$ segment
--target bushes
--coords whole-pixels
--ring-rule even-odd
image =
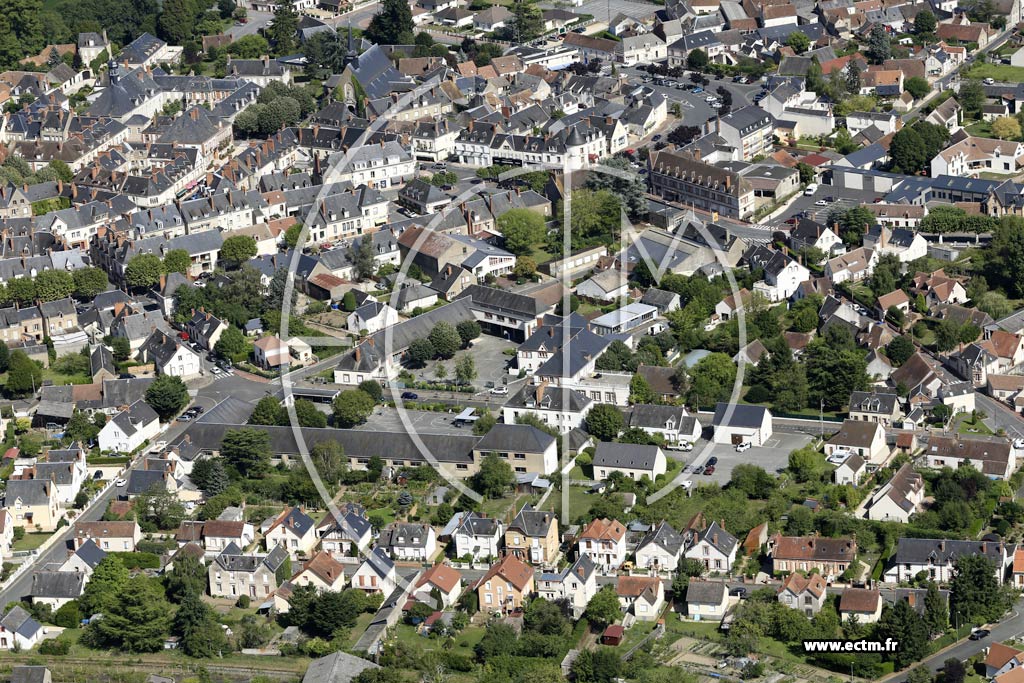
[[[125,567],[129,569],[159,569],[161,566],[160,558],[157,554],[149,552],[116,552],[110,554],[119,558]]]
[[[67,640],[52,639],[50,640],[45,640],[39,645],[38,650],[39,654],[46,655],[66,655],[70,652],[71,644]]]
[[[236,606],[242,609],[249,609],[251,602],[249,596],[245,595],[240,595],[236,603]]]

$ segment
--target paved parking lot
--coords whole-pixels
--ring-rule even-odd
[[[364,431],[387,432],[403,432],[407,430],[406,423],[410,424],[415,433],[422,434],[472,435],[472,427],[457,428],[452,425],[452,419],[456,413],[443,413],[405,409],[405,422],[397,409],[385,407],[378,407],[365,423],[355,428]]]
[[[628,0],[590,0],[579,7],[570,10],[576,13],[593,15],[597,21],[606,23],[612,18],[621,13],[637,18],[642,18],[653,14],[659,9],[659,5],[643,2],[635,2]],[[555,7],[555,3],[541,3],[542,7],[548,9]]]
[[[701,441],[691,453],[668,452],[676,459],[684,460],[687,465],[704,463],[708,458],[713,456],[718,458],[714,474],[710,476],[699,474],[693,475],[691,479],[695,486],[705,483],[717,483],[723,486],[730,481],[733,468],[744,463],[758,465],[773,475],[779,470],[787,467],[790,453],[808,444],[812,439],[810,435],[775,432],[763,447],[755,447],[743,453],[736,452],[735,447],[727,444],[715,444],[705,453],[706,441]]]
[[[847,209],[855,207],[862,203],[873,203],[878,195],[874,191],[854,190],[822,184],[812,196],[799,195],[783,214],[768,223],[775,228],[784,225],[786,220],[801,212],[806,211],[809,217],[820,222],[825,222],[830,211],[834,208]],[[815,205],[818,200],[826,200],[827,204],[823,206]],[[827,201],[827,197],[832,197],[833,201]]]

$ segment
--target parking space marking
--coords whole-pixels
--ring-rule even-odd
[[[781,444],[781,440],[777,438],[771,438],[762,443],[763,447],[772,448],[778,448]]]

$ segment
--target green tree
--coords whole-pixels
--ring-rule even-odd
[[[371,42],[383,45],[412,44],[415,39],[413,35],[414,25],[410,5],[404,0],[384,0],[378,13],[374,16],[365,32],[365,37]]]
[[[294,249],[298,247],[298,241],[304,226],[300,223],[296,223],[289,227],[285,232],[285,243],[289,249]]]
[[[195,557],[181,555],[175,558],[172,570],[166,573],[166,594],[168,599],[175,603],[181,603],[188,596],[199,597],[203,595],[207,582],[207,572],[205,566]],[[204,462],[211,462],[209,459]]]
[[[872,30],[869,36],[867,54],[875,64],[881,64],[891,57],[891,42],[888,34],[884,27],[880,25],[876,25]]]
[[[258,34],[251,34],[242,37],[228,46],[227,53],[240,59],[257,59],[264,55],[270,54],[270,47],[268,41],[262,36]]]
[[[807,346],[805,369],[812,405],[817,405],[822,400],[826,409],[833,410],[842,407],[852,391],[865,390],[869,382],[866,372],[866,362],[862,353],[854,348],[850,349],[837,348],[824,338],[817,338]]]
[[[241,330],[233,325],[229,325],[223,332],[214,347],[215,354],[222,358],[230,359],[234,358],[245,351],[247,347],[245,337]]]
[[[8,394],[17,397],[28,396],[40,388],[42,379],[42,370],[37,362],[29,358],[24,351],[17,349],[10,352],[7,377],[5,387]]]
[[[194,34],[197,11],[196,5],[188,0],[164,0],[159,18],[157,22],[157,28],[159,36],[172,45],[182,45]]]
[[[800,183],[804,185],[808,184],[814,181],[816,174],[815,168],[803,162],[798,162],[796,167],[799,173]]]
[[[287,2],[278,4],[273,20],[264,31],[265,36],[274,46],[276,54],[281,55],[291,54],[296,50],[297,44],[298,16],[292,4]]]
[[[646,195],[647,188],[644,177],[636,173],[628,160],[623,157],[614,157],[602,160],[596,170],[588,174],[586,187],[593,191],[606,190],[616,194],[631,220],[643,220],[648,214]],[[601,172],[602,169],[609,169],[610,172]]]
[[[473,356],[467,353],[462,355],[455,364],[455,377],[460,384],[471,384],[477,377],[477,372]]]
[[[692,369],[689,374],[690,387],[689,392],[689,400],[702,408],[714,407],[718,402],[728,400],[736,377],[736,366],[728,354],[720,353],[712,353],[700,360]]]
[[[76,600],[72,600],[60,607],[53,615],[52,622],[57,626],[70,629],[74,629],[78,628],[82,619],[82,615],[79,604]]]
[[[924,621],[927,627],[929,635],[944,633],[948,626],[948,606],[938,589],[937,584],[931,580],[928,584],[924,602]]]
[[[1017,140],[1021,138],[1021,125],[1016,117],[1012,116],[1002,116],[997,118],[992,122],[991,127],[992,134],[1001,140]]]
[[[258,252],[256,242],[252,237],[244,235],[237,235],[225,239],[221,247],[220,254],[220,258],[232,267],[237,267],[256,256]]]
[[[924,659],[929,652],[929,640],[927,626],[906,600],[897,600],[893,606],[884,611],[878,625],[879,638],[890,638],[899,643],[899,648],[895,654],[894,659],[898,667],[902,668]]]
[[[592,626],[600,630],[622,617],[621,609],[614,586],[606,585],[591,598],[587,605],[584,616]]]
[[[460,321],[456,326],[456,330],[460,338],[462,347],[465,348],[474,340],[478,338],[483,333],[480,324],[473,319]]]
[[[180,648],[189,656],[197,658],[211,658],[223,652],[227,645],[224,633],[216,619],[213,610],[201,600],[200,595],[191,592],[185,595],[174,617],[174,631],[181,637]]]
[[[785,44],[793,49],[796,54],[802,54],[809,49],[811,42],[809,37],[804,33],[800,31],[794,31],[789,34],[786,40]]]
[[[109,282],[106,274],[102,269],[95,267],[87,267],[73,271],[72,275],[74,286],[74,294],[77,298],[85,300],[93,299],[109,287]]]
[[[929,36],[935,32],[937,28],[937,20],[934,14],[929,9],[924,9],[915,16],[914,23],[915,32],[924,36]]]
[[[429,340],[433,347],[436,357],[446,360],[452,358],[461,346],[463,342],[456,329],[452,324],[445,321],[440,321],[432,329],[429,336]]]
[[[885,349],[886,354],[895,367],[899,367],[910,358],[916,350],[912,339],[906,335],[901,335],[888,344]]]
[[[380,384],[380,383],[374,380],[365,380],[359,384],[357,388],[371,396],[375,402],[380,402],[383,397],[383,389]]]
[[[421,368],[425,366],[426,362],[434,358],[435,354],[435,349],[430,339],[425,338],[421,339],[414,339],[410,344],[406,352],[405,360],[409,367],[416,368]]]
[[[342,309],[346,312],[354,312],[357,306],[356,299],[353,291],[349,290],[343,295],[342,304]]]
[[[110,341],[110,346],[114,360],[119,363],[127,361],[131,354],[130,343],[127,338],[121,337],[113,337]]]
[[[515,482],[515,475],[510,465],[496,453],[488,453],[482,458],[479,470],[475,477],[475,484],[478,491],[487,498],[500,498]]]
[[[515,0],[511,9],[512,13],[511,27],[516,42],[520,44],[528,43],[542,34],[544,30],[544,22],[541,9],[533,0]]]
[[[528,278],[533,277],[537,270],[537,264],[530,256],[519,256],[516,260],[516,262],[512,272],[516,277],[525,279]]]
[[[915,100],[923,99],[931,90],[931,87],[927,80],[922,77],[915,76],[910,78],[905,81],[904,86],[905,91],[910,93]]]
[[[98,642],[109,647],[114,647],[129,653],[162,651],[164,640],[169,630],[171,610],[156,582],[140,574],[127,582],[104,614],[103,618],[90,623],[89,630],[93,632]]]
[[[36,276],[35,281],[37,297],[44,302],[48,302],[66,298],[73,293],[75,288],[72,274],[63,270],[45,270]]]
[[[129,260],[125,268],[124,277],[128,286],[138,289],[151,287],[157,284],[163,271],[163,265],[159,257],[154,254],[138,254]]]
[[[218,458],[205,458],[194,463],[190,478],[208,497],[216,496],[226,490],[230,484],[230,479],[224,467],[222,460]]]
[[[287,416],[285,411],[276,397],[269,395],[265,395],[259,400],[249,418],[249,423],[255,425],[283,425],[287,423]]]
[[[174,273],[187,274],[191,266],[191,258],[187,250],[183,249],[171,249],[164,255],[163,264],[163,269],[166,274]]]
[[[543,216],[535,211],[523,208],[516,208],[507,211],[498,217],[497,226],[504,238],[504,245],[507,250],[517,255],[528,254],[533,246],[544,241],[546,234],[546,230]]]
[[[145,391],[145,400],[159,416],[162,421],[166,421],[180,413],[189,402],[188,390],[181,378],[169,375],[159,375]]]
[[[335,426],[343,428],[351,428],[365,421],[373,411],[375,401],[370,395],[358,389],[341,391],[332,403]]]
[[[984,87],[981,81],[977,79],[969,79],[962,82],[957,94],[957,100],[964,109],[965,116],[974,116],[980,111],[987,98]]]
[[[630,394],[629,401],[633,404],[649,404],[654,403],[657,399],[648,381],[641,374],[634,374],[630,383]]]
[[[586,428],[589,434],[599,441],[613,441],[624,427],[624,418],[622,413],[615,405],[602,403],[593,407],[586,417]]]
[[[824,456],[813,448],[809,446],[791,452],[788,458],[788,469],[799,483],[804,483],[819,477],[825,466]]]
[[[1009,604],[1005,593],[998,584],[995,575],[995,568],[990,560],[984,555],[963,555],[957,559],[950,587],[950,608],[958,624],[986,623],[998,620],[1005,612]]]
[[[319,410],[313,402],[305,399],[296,399],[294,405],[296,418],[300,426],[306,428],[322,428],[327,427],[327,415]]]
[[[98,613],[107,613],[118,600],[129,580],[129,574],[120,559],[113,555],[108,555],[95,568],[79,599],[79,603],[83,613],[88,616]]]
[[[761,467],[753,464],[744,463],[736,466],[733,470],[731,475],[730,486],[738,489],[752,499],[766,499],[776,486],[775,478],[769,474]]]
[[[376,269],[376,263],[374,259],[374,254],[373,241],[371,236],[367,235],[360,240],[357,248],[353,247],[352,254],[353,262],[357,278],[363,280],[372,277]]]
[[[220,455],[244,477],[262,477],[269,465],[272,453],[270,443],[269,433],[263,430],[247,428],[226,430],[220,446]]]
[[[709,60],[706,51],[700,48],[692,49],[687,56],[687,67],[692,70],[697,71],[702,71],[707,68]]]

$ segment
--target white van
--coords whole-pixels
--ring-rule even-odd
[[[811,183],[805,188],[804,193],[805,196],[810,196],[814,195],[818,188],[818,183]]]

